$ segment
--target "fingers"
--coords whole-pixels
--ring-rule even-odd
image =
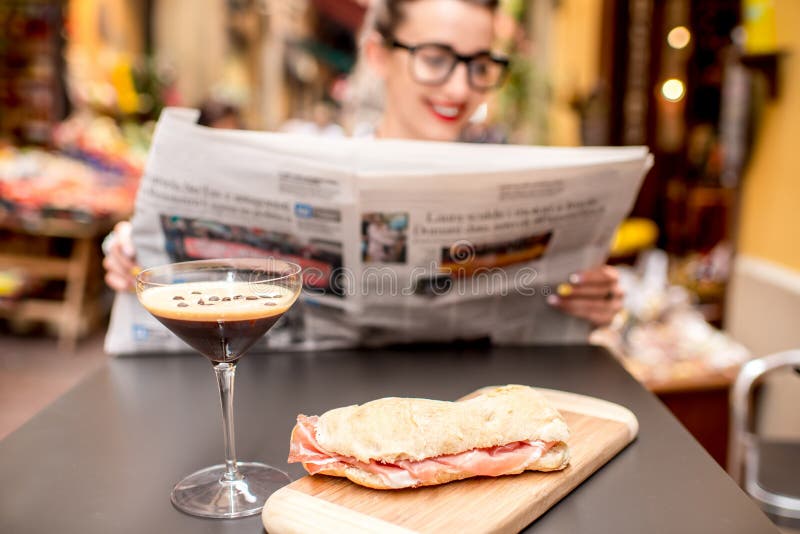
[[[115,291],[120,292],[124,292],[132,290],[133,286],[133,278],[128,276],[127,277],[121,276],[111,272],[107,272],[104,278],[105,281],[108,286]]]
[[[116,224],[112,241],[108,247],[108,252],[103,261],[103,266],[106,271],[105,278],[107,285],[116,291],[129,291],[133,289],[135,274],[139,269],[135,261],[130,231],[130,224],[126,221]]]
[[[616,283],[609,282],[604,284],[560,284],[557,288],[557,293],[559,297],[567,299],[604,299],[619,298],[623,297],[623,292],[620,286]]]
[[[135,258],[135,251],[132,240],[132,224],[128,221],[121,221],[115,225],[114,232],[117,242],[118,242],[122,252],[127,256],[131,258]]]
[[[104,265],[107,270],[115,272],[119,274],[126,274],[130,275],[136,267],[136,264],[134,258],[126,254],[123,250],[122,244],[116,242],[111,245],[108,255],[104,259]]]
[[[587,320],[597,327],[605,326],[611,323],[614,317],[622,308],[623,300],[621,296],[616,296],[609,300],[603,299],[569,298],[548,298],[548,302],[556,308],[570,315]]]
[[[593,285],[618,284],[619,276],[617,269],[608,265],[603,265],[598,267],[570,275],[569,279],[570,285]]]
[[[560,284],[557,288],[556,295],[548,296],[548,303],[566,313],[589,321],[596,326],[603,326],[608,325],[622,308],[623,304],[624,294],[619,284],[619,278],[617,270],[610,266],[605,265],[570,275],[569,283]]]
[[[556,291],[559,297],[564,298],[610,299],[623,296],[623,292],[619,284],[619,276],[617,270],[610,266],[605,265],[574,274],[569,277],[570,283],[564,283],[559,285]]]
[[[105,280],[108,285],[116,291],[127,291],[133,288],[134,274],[136,267],[131,259],[112,249],[109,253],[103,260],[103,266],[106,271]]]

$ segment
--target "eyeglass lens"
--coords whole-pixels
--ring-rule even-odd
[[[417,47],[412,55],[412,73],[419,83],[435,84],[444,83],[451,74],[459,60],[452,50],[438,45],[422,45]],[[500,83],[504,70],[504,65],[493,60],[489,54],[475,56],[468,60],[468,77],[470,84],[479,89],[486,89],[494,87]]]

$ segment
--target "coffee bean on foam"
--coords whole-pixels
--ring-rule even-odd
[[[184,300],[184,297],[180,296],[175,296],[174,295],[173,300],[179,300],[177,301]]]

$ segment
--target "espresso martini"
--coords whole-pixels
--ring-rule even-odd
[[[254,283],[242,281],[203,281],[149,287],[140,293],[141,304],[165,326],[188,344],[214,362],[235,362],[263,335],[269,330],[294,303],[297,293],[279,285],[264,283]]]

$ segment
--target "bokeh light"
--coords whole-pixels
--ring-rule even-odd
[[[684,26],[676,26],[668,33],[667,40],[669,46],[675,49],[683,49],[688,45],[691,39],[691,34],[688,28]]]
[[[685,85],[681,80],[674,78],[666,80],[662,85],[661,92],[665,99],[671,102],[676,102],[681,100],[685,94]]]

